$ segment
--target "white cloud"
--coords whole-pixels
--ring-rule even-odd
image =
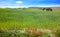
[[[29,7],[60,7],[60,5],[32,5]]]
[[[16,1],[17,5],[18,4],[24,3],[21,1]]]
[[[29,8],[29,6],[0,6],[0,8]]]
[[[35,7],[60,7],[60,5],[30,5],[28,6],[0,6],[0,8],[24,8]]]

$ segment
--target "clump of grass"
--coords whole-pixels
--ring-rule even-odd
[[[60,28],[58,29],[57,29],[55,33],[56,37],[60,37]]]

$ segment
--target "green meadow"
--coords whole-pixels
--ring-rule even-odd
[[[53,11],[44,11],[40,9],[30,8],[23,9],[19,8],[0,8],[0,28],[7,29],[15,29],[17,26],[17,29],[24,28],[32,27],[39,28],[47,28],[52,29],[52,30],[57,28],[60,27],[60,9],[56,8],[53,8]]]

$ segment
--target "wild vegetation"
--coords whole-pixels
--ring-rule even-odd
[[[13,37],[14,36],[14,37],[24,37],[25,36],[25,37],[45,37],[45,36],[40,36],[40,33],[35,30],[34,30],[34,28],[37,28],[37,29],[48,29],[48,30],[52,30],[52,34],[58,34],[57,36],[59,36],[60,33],[58,33],[56,32],[56,29],[58,29],[60,27],[60,9],[57,8],[53,8],[53,11],[44,11],[40,9],[35,9],[35,8],[27,8],[27,9],[24,8],[24,9],[21,9],[19,8],[19,9],[15,8],[13,9],[13,8],[0,8],[0,32],[1,30],[3,31],[3,34],[1,35],[0,36],[2,36],[2,37],[8,37],[8,36],[5,36],[9,34],[10,35],[10,33],[11,33],[11,36],[10,37]],[[21,34],[17,31],[22,29],[25,28],[26,31],[26,28],[29,28],[30,30],[27,31],[26,34],[25,33],[24,34]],[[8,32],[9,30],[13,30],[13,31],[16,30],[13,34],[12,32]],[[31,34],[31,29],[30,28],[32,28],[33,31],[32,34]],[[38,34],[39,33],[39,36],[35,36],[35,34]],[[44,34],[45,32],[41,34]],[[2,35],[4,35],[4,36],[2,36]],[[46,37],[48,37],[47,35]],[[50,34],[50,33],[47,33]],[[20,35],[22,35],[20,36]],[[23,36],[23,35],[25,35]],[[43,31],[44,31],[44,30]],[[56,33],[55,32],[56,32]],[[16,34],[15,34],[16,33]],[[34,33],[35,33],[35,34]],[[15,35],[15,36],[14,35]],[[31,35],[31,36],[30,35]]]

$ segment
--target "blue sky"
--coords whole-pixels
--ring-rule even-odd
[[[60,0],[0,0],[0,7],[21,7],[34,6],[60,6]]]

